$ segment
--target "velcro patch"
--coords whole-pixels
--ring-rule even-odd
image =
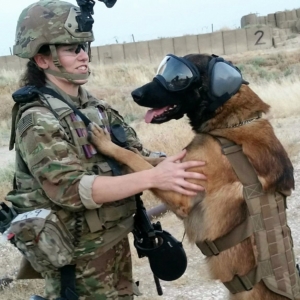
[[[33,114],[29,114],[25,116],[18,122],[18,127],[19,135],[22,136],[25,131],[29,128],[34,125],[33,118]]]

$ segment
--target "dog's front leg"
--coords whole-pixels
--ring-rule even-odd
[[[143,158],[143,156],[137,154],[129,150],[120,147],[112,142],[108,133],[99,127],[95,125],[88,127],[89,141],[95,146],[97,150],[103,154],[108,156],[125,165],[135,172],[137,172],[151,169],[153,166]],[[171,191],[165,191],[157,189],[151,189],[152,192],[159,198],[168,205],[170,209],[180,217],[186,217],[191,207],[191,197],[187,196]],[[160,159],[163,160],[164,158]]]
[[[135,153],[141,157],[146,161],[153,166],[156,166],[166,158],[167,157],[148,157],[141,155],[139,151],[135,148],[130,148],[129,150],[133,151]]]

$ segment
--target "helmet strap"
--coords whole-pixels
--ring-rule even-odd
[[[87,74],[74,74],[67,72],[63,66],[62,66],[57,53],[56,46],[54,45],[49,45],[50,50],[52,55],[52,59],[54,64],[59,70],[60,71],[49,70],[51,69],[46,69],[43,71],[47,74],[48,74],[52,75],[56,77],[63,78],[69,81],[69,82],[76,83],[75,81],[78,80],[87,80],[91,72],[90,73],[90,69]]]

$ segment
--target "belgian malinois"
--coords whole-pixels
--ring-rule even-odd
[[[226,236],[249,216],[249,209],[246,204],[242,184],[227,157],[223,154],[219,141],[214,137],[222,137],[240,146],[253,167],[264,192],[269,195],[288,194],[294,188],[293,167],[285,150],[277,138],[269,121],[261,116],[268,112],[270,107],[253,92],[236,67],[214,55],[191,54],[181,58],[170,54],[163,60],[154,79],[150,82],[132,92],[133,99],[139,105],[151,108],[147,113],[145,119],[148,123],[161,123],[180,118],[186,114],[195,133],[195,137],[186,147],[187,153],[184,160],[201,160],[207,162],[204,166],[190,169],[206,175],[207,180],[189,180],[205,187],[205,192],[200,192],[194,198],[176,193],[157,190],[152,190],[173,212],[183,220],[187,236],[192,243],[210,242]],[[256,268],[261,257],[258,248],[259,241],[253,233],[248,237],[227,249],[207,258],[211,275],[225,284],[237,278],[244,287],[237,291],[230,289],[230,299],[273,300],[299,299],[299,283],[290,238],[289,233],[282,238],[286,239],[285,247],[291,247],[290,269],[278,275],[276,267],[276,258],[271,263],[271,270],[268,275],[261,274],[252,285],[247,284],[244,276]],[[101,129],[93,126],[91,140],[101,152],[128,166],[135,172],[152,168],[142,157],[128,150],[119,147],[110,142],[108,135]],[[290,289],[280,286],[280,276],[286,277]],[[270,274],[275,281],[275,290],[264,278]],[[266,224],[261,228],[266,231]],[[268,246],[272,247],[270,240]]]

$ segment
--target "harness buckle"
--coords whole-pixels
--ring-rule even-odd
[[[245,276],[234,275],[233,279],[231,281],[223,283],[229,291],[233,294],[239,293],[245,291],[249,291],[253,289],[253,284],[246,274]]]
[[[241,276],[235,275],[239,281],[240,281],[242,285],[245,289],[247,291],[249,291],[253,289],[253,285],[252,283],[247,276],[239,277]]]
[[[213,241],[210,241],[206,240],[205,243],[209,249],[212,253],[212,254],[216,256],[219,255],[220,252],[216,245]]]

